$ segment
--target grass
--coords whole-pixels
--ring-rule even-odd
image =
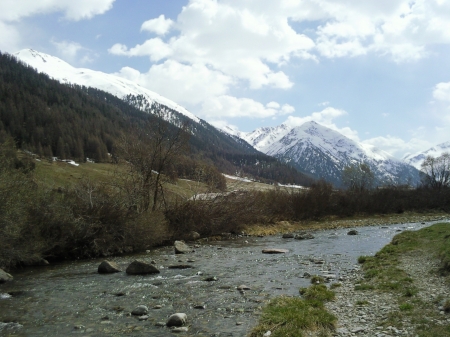
[[[359,300],[354,303],[358,306],[362,306],[367,305],[370,303],[366,300]]]
[[[65,162],[41,160],[43,161],[36,161],[36,167],[35,172],[37,181],[41,182],[45,186],[52,188],[67,187],[73,187],[81,180],[85,178],[89,178],[94,181],[99,182],[107,182],[112,180],[114,176],[114,170],[118,169],[119,175],[123,168],[107,163],[80,163],[78,167]],[[165,192],[169,198],[175,198],[188,199],[196,194],[207,192],[208,188],[205,183],[183,179],[179,179],[173,183],[167,183],[165,186]]]
[[[441,276],[450,279],[450,224],[443,223],[427,227],[417,231],[405,231],[395,236],[392,241],[372,257],[366,256],[359,257],[358,262],[362,264],[366,282],[354,287],[358,290],[374,290],[392,293],[399,303],[398,310],[388,314],[386,318],[380,325],[401,327],[403,318],[408,317],[416,327],[416,335],[420,337],[450,336],[450,325],[441,326],[435,323],[436,319],[442,318],[436,308],[436,303],[426,303],[417,296],[418,290],[414,285],[414,279],[403,270],[400,263],[401,257],[407,254],[418,254],[428,256],[432,259],[437,258],[440,262],[439,272]],[[414,277],[427,277],[424,275],[414,275]],[[448,309],[450,312],[450,301],[448,301]]]
[[[334,299],[335,294],[324,285],[313,285],[308,288],[299,289],[304,298],[281,296],[270,301],[264,308],[258,324],[250,333],[250,337],[259,337],[264,335],[267,331],[271,331],[271,337],[299,337],[306,336],[307,332],[314,331],[316,336],[329,336],[335,327],[336,321],[336,317],[328,312],[324,306],[325,302]]]
[[[362,283],[364,284],[359,284],[355,285],[354,289],[359,291],[363,291],[374,290],[375,288],[375,286],[370,284]]]
[[[378,290],[393,291],[404,291],[404,295],[408,297],[413,296],[415,291],[412,287],[413,279],[403,270],[399,266],[399,260],[402,255],[414,251],[419,251],[425,254],[429,254],[440,259],[441,263],[440,271],[444,274],[450,273],[450,226],[447,224],[437,224],[417,231],[406,231],[395,236],[392,241],[372,257],[362,256],[358,260],[363,266],[366,280],[373,280]]]

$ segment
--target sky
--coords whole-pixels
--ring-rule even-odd
[[[355,140],[374,145],[399,158],[409,153],[415,153],[450,140],[450,0],[138,0],[0,0],[0,51],[11,53],[28,48],[59,57],[72,65],[119,75],[171,99],[216,126],[231,126],[244,132],[285,123],[294,126],[312,120],[336,130]]]

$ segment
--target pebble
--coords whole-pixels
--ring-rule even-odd
[[[142,316],[148,313],[148,307],[144,305],[140,305],[134,309],[131,313],[132,315],[141,316]]]

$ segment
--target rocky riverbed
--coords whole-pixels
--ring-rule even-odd
[[[399,268],[407,272],[414,280],[412,285],[418,290],[416,295],[427,309],[427,313],[423,312],[419,320],[415,315],[402,314],[398,297],[389,292],[380,292],[376,290],[355,290],[355,286],[364,282],[364,272],[356,267],[341,284],[341,286],[335,289],[336,295],[335,301],[326,304],[327,308],[338,318],[338,324],[335,336],[343,337],[354,336],[380,337],[403,336],[418,336],[416,328],[425,324],[432,325],[450,325],[450,314],[444,312],[442,300],[450,298],[450,287],[448,278],[438,275],[438,260],[434,257],[421,253],[408,254],[402,257]]]
[[[358,328],[364,329],[354,334],[365,333],[374,326],[375,331],[392,333],[371,323],[372,311],[378,312],[387,301],[380,297],[371,310],[369,306],[360,309],[355,303],[355,294],[351,293],[353,284],[361,277],[356,261],[359,255],[372,255],[389,242],[398,231],[422,228],[430,223],[415,222],[410,224],[357,227],[358,235],[347,235],[350,229],[342,228],[312,232],[312,239],[283,238],[279,235],[264,237],[243,237],[225,241],[203,242],[199,244],[191,244],[192,251],[185,254],[175,254],[174,247],[163,247],[144,254],[120,257],[112,259],[121,271],[113,274],[99,274],[97,270],[102,260],[79,261],[22,270],[13,272],[14,280],[0,285],[0,335],[13,336],[121,336],[131,334],[135,336],[171,336],[173,331],[165,324],[173,313],[185,313],[187,318],[182,334],[200,336],[245,336],[257,322],[259,312],[266,301],[280,295],[298,296],[298,288],[310,285],[309,275],[323,275],[331,280],[342,279],[344,284],[338,291],[338,300],[334,303],[336,312],[342,310],[342,319],[352,323],[338,327],[351,332]],[[125,271],[132,261],[137,259],[155,265],[161,273],[146,275],[128,275]],[[144,305],[149,311],[143,315],[132,315],[133,310]],[[351,310],[361,313],[365,312],[366,317],[352,315],[344,316]],[[280,254],[263,254],[264,249],[280,250]],[[171,268],[174,266],[190,266],[190,268]],[[376,336],[367,332],[366,336]],[[388,314],[390,307],[385,309]]]

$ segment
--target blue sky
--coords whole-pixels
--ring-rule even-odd
[[[202,0],[45,0],[1,0],[0,5],[0,51],[13,53],[27,47],[59,57],[73,65],[116,74],[132,80],[177,102],[202,118],[216,125],[233,125],[241,131],[250,131],[261,126],[274,126],[284,122],[295,126],[311,119],[337,130],[354,139],[375,145],[400,158],[406,153],[421,151],[450,139],[450,1],[446,0]]]

